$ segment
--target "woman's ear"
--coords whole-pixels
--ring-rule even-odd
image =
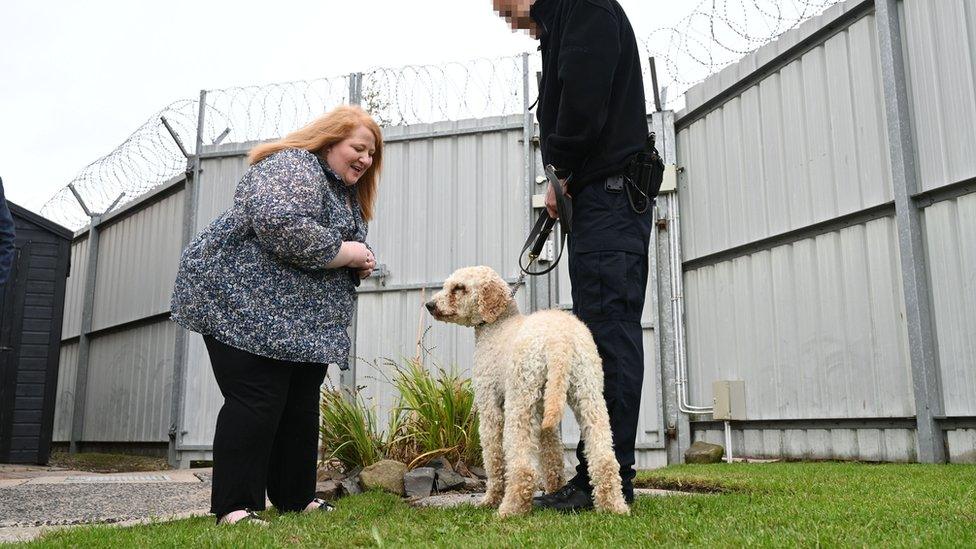
[[[479,314],[485,323],[494,323],[502,313],[507,309],[510,298],[510,291],[506,283],[496,276],[490,278],[479,287],[478,303]]]

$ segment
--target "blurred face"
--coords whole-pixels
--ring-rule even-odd
[[[376,142],[372,132],[365,126],[361,125],[344,140],[334,145],[327,150],[325,159],[330,168],[338,174],[348,186],[355,184],[370,167],[373,162],[373,155],[375,154]]]
[[[535,23],[530,15],[530,9],[535,0],[493,0],[493,5],[495,10],[498,15],[505,18],[513,30],[522,30],[529,31],[533,36],[538,35]]]

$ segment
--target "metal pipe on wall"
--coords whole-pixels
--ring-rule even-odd
[[[676,370],[676,386],[679,409],[684,414],[703,414],[712,412],[712,407],[692,405],[688,394],[688,379],[684,327],[683,272],[681,261],[680,218],[678,196],[676,191],[668,197],[668,215],[670,227],[669,236],[672,253],[671,272],[672,299],[673,303],[672,312],[674,324],[675,336]]]

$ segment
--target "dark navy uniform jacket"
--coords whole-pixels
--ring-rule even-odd
[[[589,183],[622,173],[630,157],[644,146],[648,133],[646,107],[639,52],[634,32],[622,8],[616,0],[536,0],[531,9],[531,15],[539,28],[543,66],[538,113],[543,161],[560,169],[574,173],[569,192],[574,193]]]

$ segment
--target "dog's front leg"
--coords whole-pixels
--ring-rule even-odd
[[[479,414],[479,431],[482,447],[482,455],[487,477],[487,484],[486,493],[479,505],[485,506],[496,507],[501,503],[505,488],[505,474],[503,444],[503,436],[504,422],[502,405],[492,391],[478,391],[477,399]]]

